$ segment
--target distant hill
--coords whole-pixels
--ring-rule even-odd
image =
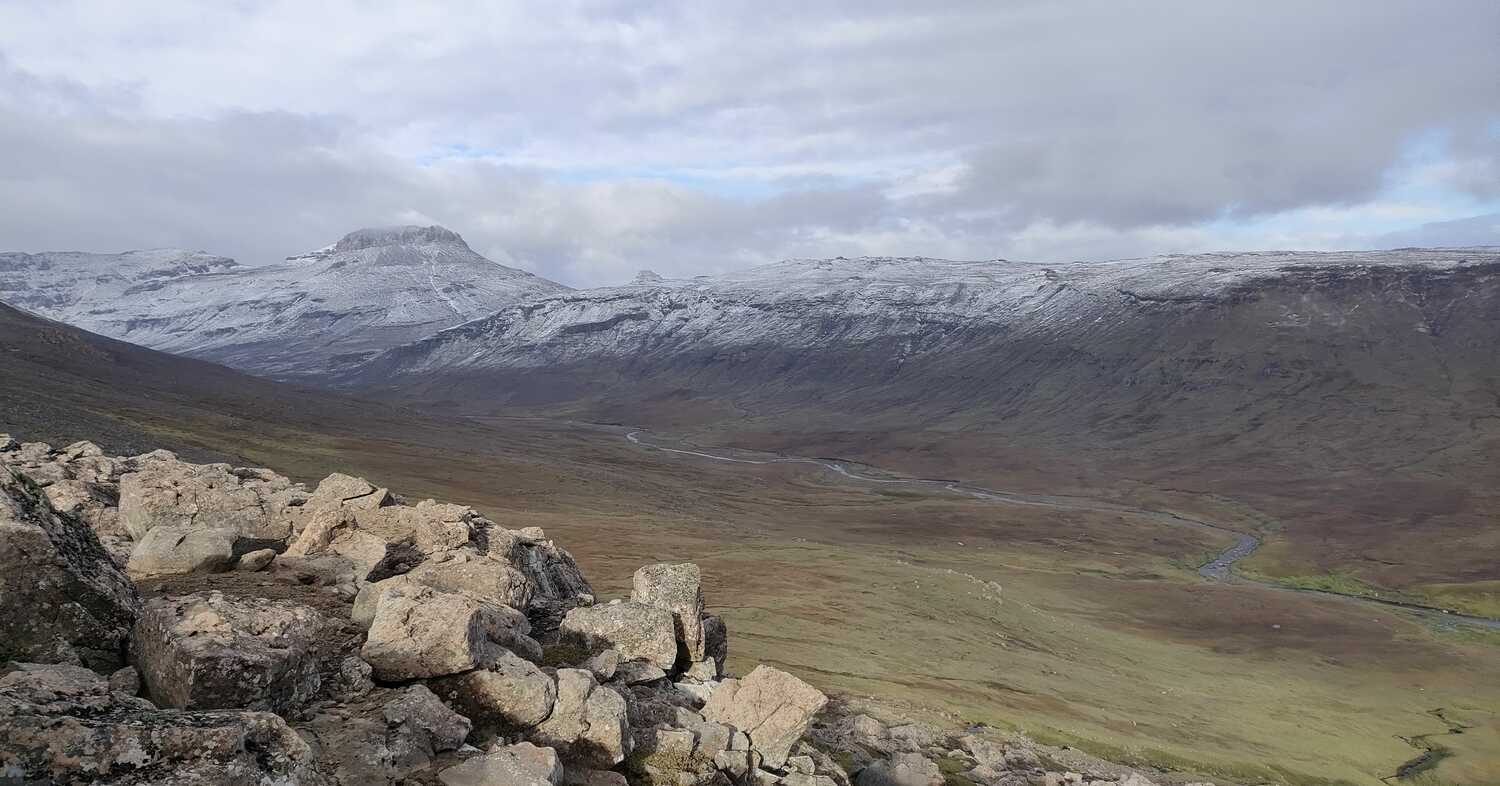
[[[563,285],[493,262],[474,252],[459,235],[439,226],[359,229],[328,247],[269,266],[251,266],[200,252],[161,250],[105,254],[62,252],[0,254],[0,300],[105,335],[164,351],[217,361],[260,374],[281,377],[315,375],[533,297],[567,290]]]

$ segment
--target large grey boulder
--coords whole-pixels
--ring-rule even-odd
[[[138,543],[156,526],[227,529],[244,539],[283,543],[292,533],[295,515],[291,510],[308,500],[305,490],[284,477],[264,469],[231,467],[226,464],[197,465],[180,461],[167,455],[135,459],[136,469],[121,476],[119,490],[119,513],[121,524]]]
[[[593,654],[609,649],[617,649],[622,660],[643,660],[669,672],[677,661],[677,645],[672,614],[667,610],[631,601],[626,601],[573,609],[566,614],[559,628],[560,638]]]
[[[429,686],[464,715],[482,725],[491,726],[504,733],[519,731],[531,728],[542,722],[551,714],[557,695],[556,682],[536,665],[506,650],[488,667],[430,681]]]
[[[265,712],[160,710],[145,700],[110,691],[108,683],[98,676],[91,682],[78,670],[66,674],[24,669],[0,679],[0,771],[7,782],[46,784],[100,783],[115,786],[267,786],[323,786],[309,746],[278,716]]]
[[[134,579],[165,575],[224,572],[233,568],[236,560],[236,545],[240,538],[234,530],[221,528],[193,527],[173,525],[154,526],[133,548],[126,566],[127,571]]]
[[[759,665],[743,679],[727,679],[716,688],[701,713],[708,720],[729,725],[748,735],[752,749],[760,754],[768,767],[779,768],[786,760],[792,747],[806,731],[811,720],[827,703],[826,695],[792,675],[769,666]]]
[[[631,599],[638,603],[663,609],[671,613],[674,621],[675,634],[680,646],[680,660],[688,663],[705,659],[705,638],[703,622],[704,600],[701,585],[701,570],[693,563],[659,563],[641,567],[633,574],[633,589]]]
[[[246,708],[282,713],[297,708],[317,693],[321,683],[313,648],[325,623],[319,612],[292,602],[245,598],[229,598],[218,592],[203,592],[185,596],[155,599],[147,603],[135,626],[131,650],[133,662],[142,675],[148,696],[160,706],[197,709]]]
[[[389,697],[377,712],[369,712],[371,702],[363,703],[361,710],[336,705],[314,716],[298,728],[308,735],[323,768],[339,786],[394,786],[430,782],[427,773],[440,753],[460,748],[471,728],[469,720],[453,712],[423,685],[413,685],[399,691],[383,691]]]
[[[524,573],[502,560],[466,549],[455,549],[436,554],[406,573],[411,580],[440,591],[464,594],[474,598],[523,610],[529,605],[535,586]]]
[[[563,782],[564,769],[555,750],[526,742],[514,745],[506,746],[487,754],[471,758],[460,764],[441,771],[438,777],[443,786],[557,786]]]
[[[77,662],[106,671],[117,668],[124,663],[125,647],[141,604],[133,584],[105,552],[94,533],[79,520],[57,513],[35,486],[6,468],[0,468],[0,660],[43,662]]]
[[[386,682],[445,676],[487,667],[494,663],[508,650],[540,658],[541,647],[528,636],[529,625],[524,615],[507,607],[478,601],[459,594],[439,592],[426,587],[408,585],[385,590],[378,599],[373,620],[360,656],[372,666],[376,679]]]
[[[633,743],[628,718],[628,706],[625,698],[610,687],[599,685],[589,671],[578,669],[559,669],[557,673],[557,697],[550,717],[527,735],[534,742],[556,748],[570,764],[599,769],[608,769],[621,762],[631,750]]]
[[[406,688],[398,696],[383,707],[382,714],[388,725],[396,731],[397,747],[408,750],[426,759],[436,752],[455,750],[463,744],[472,727],[472,721],[448,708],[427,686],[414,685]]]

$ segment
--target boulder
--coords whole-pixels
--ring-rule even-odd
[[[429,782],[421,774],[430,769],[438,753],[455,750],[461,746],[471,727],[469,721],[451,710],[424,686],[412,685],[400,691],[385,691],[390,698],[373,714],[367,710],[351,712],[349,708],[333,707],[316,715],[301,727],[314,743],[318,759],[339,786],[389,786]]]
[[[704,600],[701,585],[701,571],[694,563],[659,563],[641,567],[633,575],[632,601],[666,610],[673,615],[675,634],[680,648],[679,661],[690,662],[702,660],[705,656],[705,641],[703,624]]]
[[[705,706],[702,715],[708,720],[729,725],[748,735],[752,749],[760,754],[768,766],[779,768],[785,761],[792,747],[806,731],[811,720],[828,701],[824,694],[791,674],[760,664],[744,679],[727,679],[715,690]]]
[[[132,582],[109,557],[92,531],[76,519],[58,514],[36,487],[8,469],[0,467],[0,660],[43,662],[80,662],[93,668],[109,671],[123,665],[127,640],[141,604]]]
[[[557,698],[550,716],[527,735],[532,741],[556,748],[565,759],[580,766],[602,769],[608,769],[621,762],[630,751],[633,743],[628,722],[628,709],[626,699],[608,686],[600,686],[589,671],[578,669],[559,669],[557,673]]]
[[[595,601],[594,591],[569,553],[546,538],[539,528],[529,528],[513,531],[493,527],[481,528],[484,544],[488,553],[511,564],[528,577],[533,587],[533,596],[525,611],[539,633],[556,630],[566,613],[573,608],[592,605]]]
[[[278,554],[272,549],[262,549],[247,553],[240,557],[235,566],[236,571],[253,572],[260,571],[268,567]]]
[[[424,759],[436,752],[455,750],[463,744],[472,727],[471,720],[451,710],[427,687],[420,685],[406,687],[396,698],[384,705],[382,713],[388,725],[396,731],[401,743],[396,747],[419,752]]]
[[[423,500],[414,506],[402,505],[391,505],[355,511],[355,524],[358,529],[373,534],[390,543],[405,543],[424,555],[431,555],[470,545],[474,521],[479,518],[474,510],[465,506]]]
[[[940,769],[936,764],[919,754],[911,752],[898,752],[888,760],[877,760],[860,771],[855,779],[856,786],[943,786],[944,778]]]
[[[524,573],[502,560],[465,549],[454,549],[437,554],[413,568],[407,575],[414,581],[441,591],[458,593],[518,609],[525,609],[531,602],[534,585]]]
[[[142,676],[148,696],[159,706],[196,709],[247,708],[286,714],[317,694],[321,682],[312,648],[325,624],[319,612],[296,603],[249,598],[229,598],[218,592],[203,592],[184,596],[154,599],[146,604],[136,624],[132,640],[131,658]]]
[[[437,679],[429,683],[433,690],[466,716],[478,723],[498,727],[499,731],[507,733],[531,728],[547,719],[552,712],[558,689],[552,678],[532,663],[506,650],[485,668]]]
[[[611,649],[607,649],[593,655],[583,662],[580,667],[588,670],[601,682],[609,681],[615,674],[621,662],[618,651]]]
[[[133,666],[125,666],[109,674],[108,683],[111,691],[123,693],[129,696],[137,696],[141,693],[143,685],[139,671]]]
[[[115,692],[96,674],[91,680],[79,670],[47,673],[34,670],[17,677],[15,672],[0,679],[0,761],[5,780],[20,783],[108,783],[114,786],[166,786],[172,784],[221,784],[225,786],[320,786],[325,782],[318,775],[310,748],[279,716],[264,712],[159,710],[148,701]]]
[[[614,681],[627,685],[635,685],[648,683],[663,679],[667,676],[666,672],[656,665],[648,661],[640,660],[619,661],[613,676]]]
[[[239,540],[237,533],[232,529],[164,525],[151,528],[134,547],[126,566],[127,571],[132,577],[141,578],[164,575],[226,572],[234,566],[236,545]]]
[[[705,656],[714,662],[716,670],[716,677],[723,677],[728,651],[728,642],[727,629],[723,621],[719,616],[711,614],[704,614],[703,623],[705,643]]]
[[[484,755],[471,758],[462,763],[441,771],[437,777],[444,786],[557,786],[563,782],[564,770],[555,750],[545,747],[539,747],[527,742],[503,747]]]
[[[664,670],[672,670],[677,658],[677,645],[672,614],[666,610],[631,601],[576,608],[567,613],[559,628],[560,637],[592,654],[613,648],[618,651],[622,660],[644,660]]]
[[[33,697],[67,698],[98,695],[112,691],[109,680],[92,670],[74,664],[40,664],[20,662],[7,665],[12,670],[0,675],[0,688],[11,688],[23,690]]]
[[[540,645],[528,637],[529,626],[524,615],[507,607],[477,601],[462,595],[438,592],[427,587],[394,587],[381,592],[361,655],[371,666],[378,681],[396,681],[444,676],[487,667],[496,662],[507,649],[540,659]]]
[[[128,559],[134,544],[120,522],[114,485],[71,477],[50,484],[42,490],[55,511],[76,518],[91,528],[116,564],[123,567]],[[69,467],[70,474],[74,467]]]
[[[284,541],[291,535],[293,518],[288,509],[304,503],[306,492],[285,478],[265,470],[232,468],[225,464],[196,465],[166,458],[138,460],[135,470],[120,477],[119,498],[119,517],[124,528],[138,543],[156,526],[228,529],[247,540]]]

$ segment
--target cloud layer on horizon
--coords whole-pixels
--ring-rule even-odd
[[[437,222],[461,232],[480,253],[576,285],[620,282],[644,266],[673,276],[712,272],[794,256],[913,254],[967,258],[1104,258],[1189,250],[1366,247],[1419,237],[1427,244],[1499,243],[1492,214],[1500,213],[1500,5],[1478,0],[1439,4],[1334,2],[1118,4],[1099,0],[1079,4],[952,2],[937,10],[887,2],[715,4],[606,2],[448,6],[360,3],[151,4],[149,9],[94,2],[0,5],[0,248],[24,250],[191,246],[259,263],[326,244],[359,225]]]

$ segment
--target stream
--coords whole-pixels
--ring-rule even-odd
[[[757,454],[736,450],[722,450],[715,452],[688,446],[674,447],[662,443],[659,436],[647,437],[644,429],[624,429],[623,438],[635,445],[648,449],[720,462],[751,465],[804,464],[816,466],[858,483],[901,485],[922,488],[1006,504],[1131,515],[1183,526],[1211,529],[1234,536],[1236,542],[1196,569],[1205,580],[1229,583],[1254,584],[1282,591],[1329,596],[1350,601],[1405,609],[1423,617],[1445,623],[1460,623],[1500,630],[1500,619],[1459,613],[1433,606],[1318,589],[1295,588],[1242,576],[1233,570],[1234,564],[1251,556],[1263,544],[1259,535],[1167,511],[1152,510],[1083,497],[1018,493],[975,486],[947,479],[908,478],[840,459]]]

